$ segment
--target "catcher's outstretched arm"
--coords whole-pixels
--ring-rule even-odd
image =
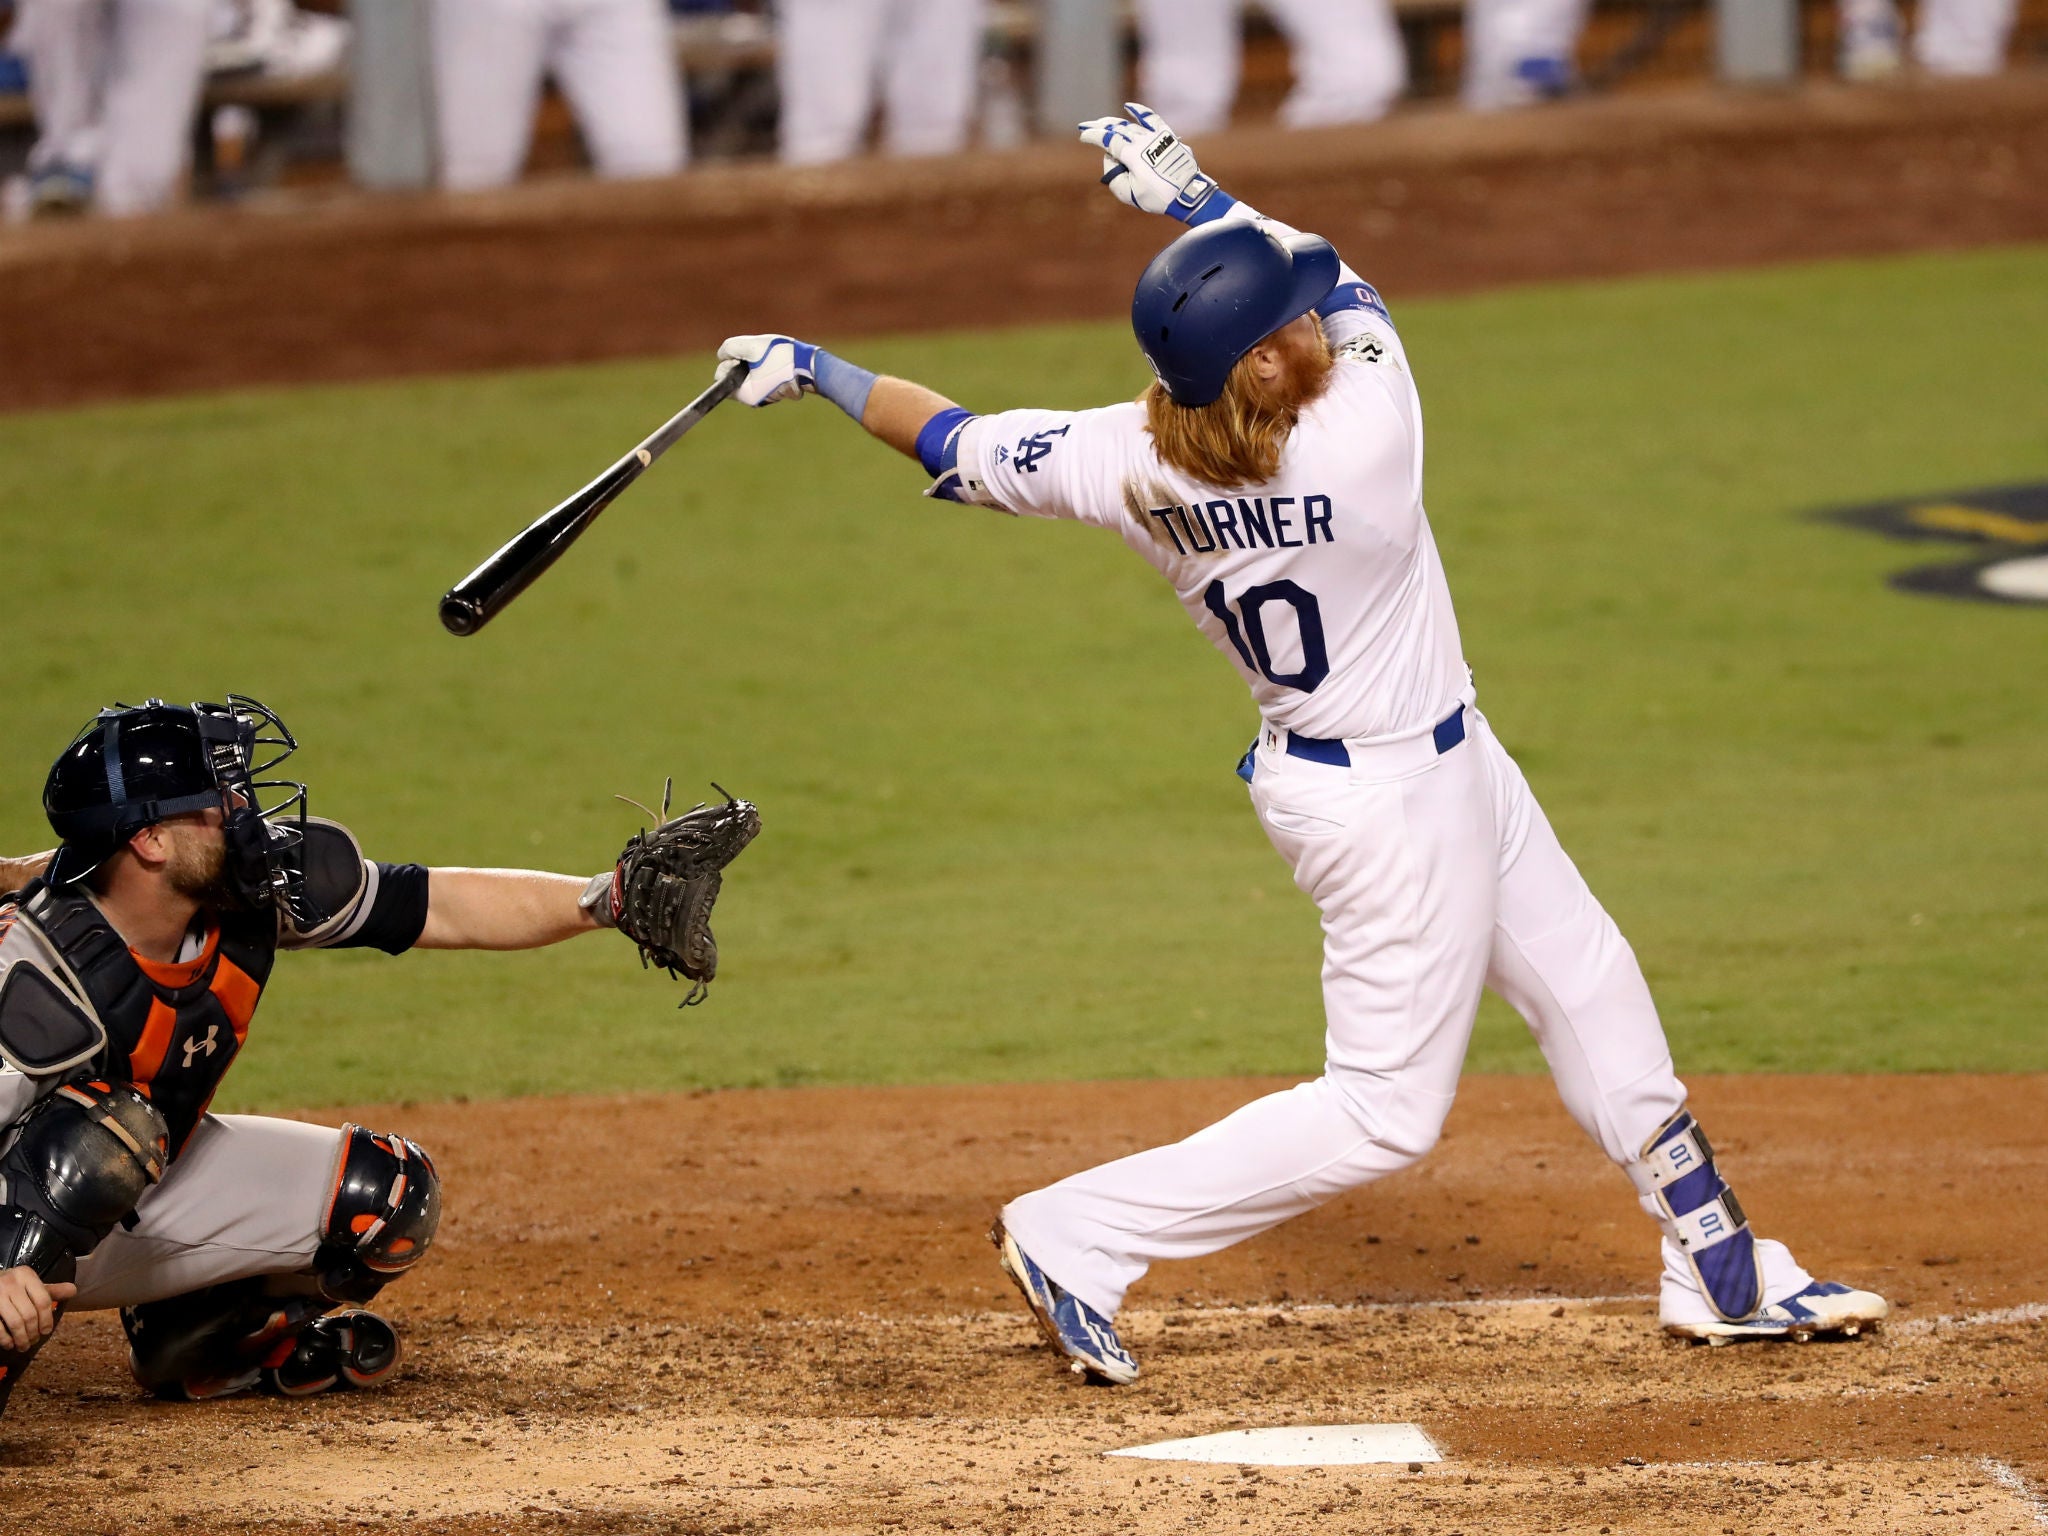
[[[16,891],[26,886],[46,869],[54,855],[52,851],[20,858],[0,857],[0,893]]]
[[[415,947],[432,949],[519,950],[551,945],[603,925],[580,903],[587,884],[585,878],[530,870],[460,868],[432,868],[428,874],[428,908],[425,926]]]

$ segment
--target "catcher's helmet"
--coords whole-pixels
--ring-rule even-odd
[[[52,765],[44,790],[44,812],[62,843],[45,876],[53,886],[71,885],[96,870],[137,831],[177,815],[217,807],[223,811],[228,856],[225,870],[236,892],[251,906],[264,906],[286,891],[287,870],[283,855],[300,841],[307,792],[298,781],[257,779],[296,750],[296,742],[274,713],[252,699],[230,693],[225,704],[172,705],[155,698],[140,706],[115,705],[99,711]],[[258,803],[260,790],[288,790],[267,808]],[[258,762],[257,751],[268,748],[271,754]]]
[[[1188,231],[1155,257],[1137,283],[1131,319],[1139,345],[1173,401],[1196,407],[1217,400],[1235,363],[1269,335],[1314,309],[1337,285],[1342,264],[1330,243],[1314,235],[1277,236],[1255,223],[1215,221]]]

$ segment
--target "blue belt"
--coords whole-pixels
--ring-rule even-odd
[[[1285,749],[1287,755],[1327,765],[1347,768],[1351,766],[1351,756],[1343,740],[1312,738],[1287,731]],[[1437,755],[1443,755],[1466,739],[1465,707],[1462,703],[1433,727],[1432,738]],[[1247,782],[1251,782],[1257,739],[1238,764],[1237,775]]]

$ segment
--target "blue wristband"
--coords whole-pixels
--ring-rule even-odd
[[[1184,221],[1191,229],[1224,217],[1237,204],[1237,200],[1217,186],[1214,191],[1193,211],[1185,216]]]
[[[960,432],[968,422],[974,419],[974,413],[958,407],[951,407],[935,414],[921,429],[916,441],[916,453],[927,473],[936,478],[956,467]]]
[[[813,359],[813,376],[818,393],[839,407],[857,423],[863,420],[868,399],[877,378],[875,374],[819,348]]]

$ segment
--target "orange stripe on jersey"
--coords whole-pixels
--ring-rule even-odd
[[[230,960],[222,957],[210,989],[219,1002],[232,1026],[238,1045],[245,1042],[249,1024],[261,992],[261,986]]]
[[[161,1067],[170,1045],[177,1020],[176,1010],[158,998],[152,1000],[144,1029],[131,1053],[130,1074],[137,1082],[146,1083],[152,1080]]]
[[[261,992],[261,986],[230,960],[222,957],[209,989],[229,1020],[238,1048],[245,1042],[249,1024]],[[215,1095],[210,1093],[200,1106],[194,1121],[193,1131],[206,1116]]]

